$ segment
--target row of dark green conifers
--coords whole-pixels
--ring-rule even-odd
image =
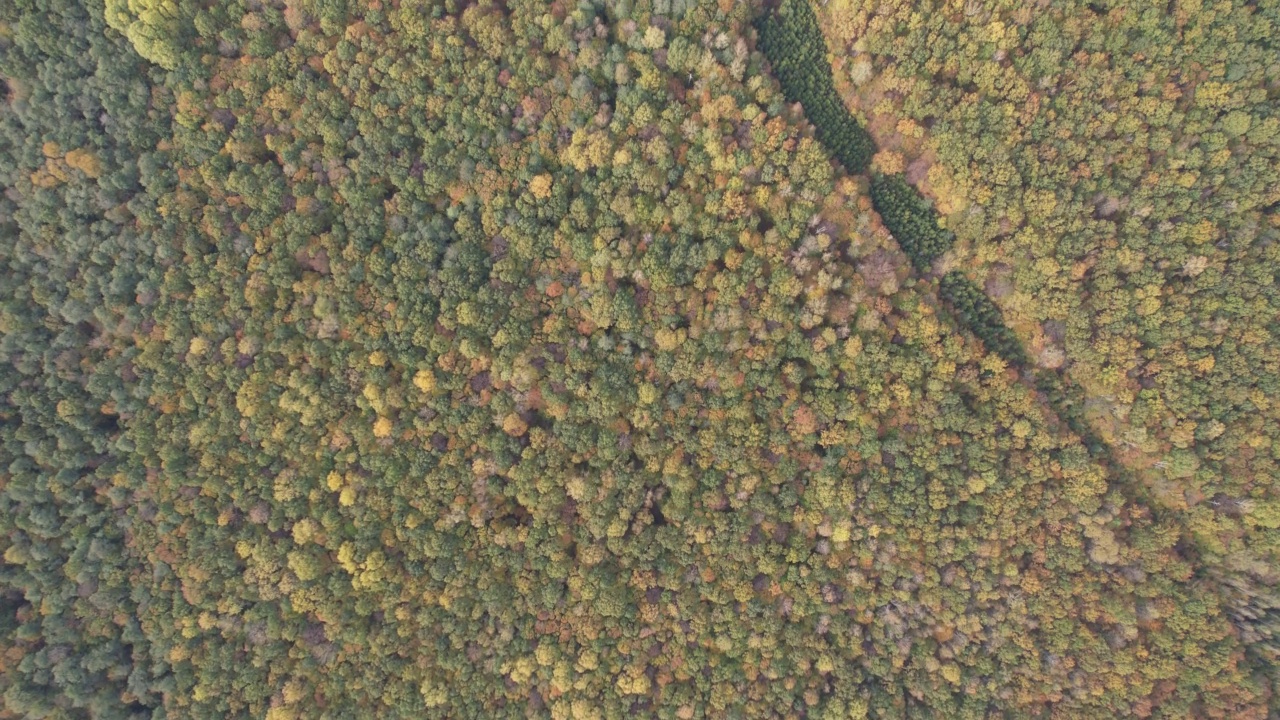
[[[865,173],[876,148],[873,138],[849,111],[836,90],[827,58],[825,40],[808,0],[783,0],[775,11],[762,14],[756,23],[761,49],[768,58],[788,100],[801,103],[815,128],[817,137],[851,174]],[[873,173],[870,186],[871,199],[882,220],[920,273],[928,274],[935,260],[953,245],[955,235],[940,226],[934,208],[901,174],[887,175]],[[954,310],[959,320],[992,350],[1010,362],[1021,363],[1026,359],[1021,345],[1003,321],[1000,311],[972,281],[956,270],[942,276],[938,294]]]
[[[808,118],[815,126],[817,138],[852,174],[864,173],[875,150],[874,140],[850,113],[836,91],[826,56],[826,46],[814,13],[806,1],[785,0],[777,12],[761,14],[756,23],[761,49],[768,58],[786,96],[791,102],[801,102]]]
[[[763,13],[755,22],[761,48],[768,59],[788,100],[802,104],[819,140],[852,174],[866,173],[876,148],[873,138],[850,112],[837,92],[827,60],[825,39],[809,0],[782,0],[774,11]],[[952,246],[955,236],[939,224],[936,210],[902,174],[871,173],[870,194],[873,205],[918,272],[928,275],[935,260]],[[941,276],[937,294],[954,312],[959,322],[984,342],[988,349],[1026,370],[1026,352],[990,298],[962,272],[953,270]],[[1084,420],[1083,404],[1078,388],[1068,387],[1056,371],[1033,371],[1035,384],[1095,457],[1106,460],[1106,449]]]

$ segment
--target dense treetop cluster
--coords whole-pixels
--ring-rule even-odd
[[[1233,313],[1217,331],[1185,309],[1186,345],[1211,332],[1220,361],[1258,370],[1253,380],[1223,371],[1203,398],[1222,430],[1204,443],[1197,429],[1158,466],[1183,493],[1221,466],[1220,493],[1174,513],[1098,457],[1008,352],[973,334],[954,297],[912,263],[890,219],[874,213],[867,178],[849,174],[770,73],[753,22],[772,8],[725,0],[586,2],[410,0],[18,1],[0,7],[0,525],[0,717],[804,718],[1045,716],[1265,717],[1272,690],[1260,654],[1272,509],[1265,480],[1274,414],[1244,412],[1275,345],[1248,351],[1239,333],[1264,332],[1262,274],[1276,269],[1267,207],[1236,202],[1255,222],[1218,252],[1251,256],[1247,269],[1214,254],[1195,276],[1236,272],[1255,295],[1202,312]],[[982,232],[990,215],[972,212],[940,264],[1006,251]],[[1161,420],[1152,403],[1183,384],[1154,384],[1120,427],[1131,433]],[[1101,320],[1086,287],[1079,291],[1064,339]],[[866,9],[833,5],[823,10],[870,28]],[[1025,341],[1027,311],[994,295]],[[997,253],[1019,294],[1025,268]],[[1106,291],[1137,292],[1127,274]],[[1172,442],[1170,427],[1142,442]]]

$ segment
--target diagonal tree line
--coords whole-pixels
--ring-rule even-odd
[[[783,0],[774,10],[763,13],[755,22],[761,50],[766,55],[787,99],[801,104],[816,130],[816,137],[851,174],[870,174],[870,196],[875,210],[920,275],[931,275],[935,261],[953,246],[955,235],[940,225],[936,209],[901,173],[885,174],[868,170],[876,148],[873,137],[850,112],[836,90],[827,58],[825,40],[813,9],[806,0]],[[1066,386],[1057,372],[1031,369],[1024,349],[998,308],[982,290],[960,270],[952,270],[940,275],[937,294],[952,311],[959,324],[981,339],[987,348],[1033,377],[1036,386],[1070,429],[1080,437],[1092,455],[1116,467],[1103,443],[1084,420],[1082,396]]]

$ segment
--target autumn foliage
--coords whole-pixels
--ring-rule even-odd
[[[753,3],[671,0],[610,3],[308,0],[163,4],[34,0],[0,5],[0,353],[0,717],[551,718],[1265,716],[1272,689],[1260,654],[1274,609],[1263,548],[1280,517],[1266,492],[1212,495],[1171,513],[1112,462],[1118,432],[1152,423],[1174,442],[1161,468],[1171,486],[1212,488],[1208,468],[1268,468],[1270,415],[1242,413],[1251,391],[1230,382],[1193,429],[1158,425],[1182,397],[1147,395],[1111,430],[1097,395],[1031,380],[1028,369],[1044,352],[1014,319],[1022,272],[981,286],[974,231],[917,194],[896,215],[864,177],[874,125],[820,123],[815,107],[854,121],[824,49],[803,48],[801,65],[768,60],[756,46],[814,37],[830,12],[862,29],[875,9],[783,3],[810,28],[801,37]],[[1244,349],[1218,356],[1190,342],[1166,366],[1207,378],[1247,366]],[[1186,284],[1228,269],[1210,241],[1180,264]],[[1263,313],[1270,296],[1259,290],[1222,311]],[[1229,460],[1201,454],[1211,435],[1239,452]],[[1125,279],[1135,303],[1171,300]],[[1251,278],[1275,271],[1259,246]],[[903,155],[906,190],[922,186]]]

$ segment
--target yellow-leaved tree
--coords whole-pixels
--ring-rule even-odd
[[[144,58],[170,71],[177,67],[180,46],[179,37],[181,11],[177,0],[106,0],[104,15],[108,25],[125,35],[136,51]]]

